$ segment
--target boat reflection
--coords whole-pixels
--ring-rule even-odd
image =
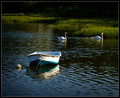
[[[57,65],[52,68],[48,70],[47,69],[45,73],[45,69],[44,70],[43,74],[42,72],[41,75],[42,77],[48,79],[46,78],[51,78],[49,77],[54,76],[58,74],[59,72],[60,74],[60,69],[59,65]],[[39,71],[43,71],[43,69],[39,68],[42,69]]]
[[[56,64],[49,64],[51,65],[41,66],[40,67],[30,66],[27,70],[27,74],[32,76],[32,78],[39,77],[46,79],[50,79],[49,78],[54,76],[58,74],[59,72],[60,74],[60,69],[59,64],[55,65]]]

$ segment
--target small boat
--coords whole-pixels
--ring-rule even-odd
[[[34,65],[34,66],[38,65],[43,66],[49,64],[47,65],[52,64],[58,64],[59,63],[60,55],[61,57],[61,52],[35,52],[30,54],[29,53],[28,57],[30,64],[30,65]]]

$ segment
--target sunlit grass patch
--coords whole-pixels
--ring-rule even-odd
[[[39,15],[39,17],[35,15],[36,16],[32,15],[27,16],[29,15],[25,15],[21,13],[22,14],[18,13],[20,14],[11,14],[13,15],[9,14],[3,14],[2,17],[2,21],[5,22],[34,22],[45,21],[54,20],[57,18],[53,17],[44,17]]]
[[[69,19],[65,20],[62,20],[58,21],[54,24],[51,26],[55,29],[66,31],[69,30],[67,31],[71,31],[73,36],[92,36],[101,35],[102,32],[104,32],[104,38],[118,38],[118,22],[114,20],[97,19],[96,19]]]
[[[57,33],[62,33],[66,31],[69,31],[69,36],[88,36],[86,37],[90,36],[94,36],[99,35],[103,32],[104,34],[104,38],[118,38],[118,34],[119,30],[118,26],[118,22],[117,20],[103,19],[79,19],[73,18],[57,17],[53,17],[49,16],[49,17],[46,15],[42,15],[39,13],[40,14],[30,13],[15,13],[9,14],[5,13],[7,14],[2,14],[2,22],[8,22],[12,23],[13,22],[34,23],[44,22],[51,23],[52,21],[52,25],[49,25],[53,28],[54,32],[55,30],[60,32]]]
[[[118,34],[119,30],[118,32],[118,27],[111,27],[97,26],[92,26],[94,27],[87,28],[83,28],[80,30],[75,32],[73,35],[79,35],[86,36],[91,37],[89,36],[94,36],[98,35],[101,36],[102,31],[104,34],[104,38],[117,38],[118,36]]]

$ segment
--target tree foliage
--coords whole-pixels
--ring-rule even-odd
[[[118,2],[34,2],[28,1],[30,2],[2,2],[2,12],[5,13],[37,13],[35,12],[40,13],[42,13],[52,15],[63,17],[78,17],[76,18],[83,17],[83,18],[90,17],[103,17],[108,18],[106,17],[111,18],[118,18]]]

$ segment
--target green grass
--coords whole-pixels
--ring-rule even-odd
[[[16,13],[8,14],[10,13],[6,13],[2,14],[2,22],[8,22],[12,23],[17,22],[21,22],[26,23],[24,22],[30,23],[34,23],[45,22],[49,23],[52,22],[52,25],[50,25],[53,29],[53,31],[57,31],[57,33],[65,33],[63,32],[67,31],[69,32],[69,36],[76,36],[87,37],[85,36],[89,37],[90,36],[101,35],[101,32],[105,33],[104,34],[104,38],[118,38],[118,34],[119,30],[118,26],[118,22],[117,20],[107,19],[75,19],[71,18],[73,19],[68,18],[54,17],[41,14],[29,13],[26,14],[22,13]]]
[[[19,13],[15,14],[17,13],[13,14],[6,14],[8,13],[2,15],[2,22],[28,22],[26,23],[31,22],[35,22],[33,23],[37,22],[35,23],[44,21],[48,22],[46,21],[53,21],[57,19],[54,17],[46,17],[42,16],[39,14],[29,14]]]
[[[100,37],[102,31],[104,34],[104,38],[117,38],[118,36],[118,27],[111,27],[97,26],[93,26],[95,27],[83,28],[80,30],[75,32],[74,35],[78,35],[81,36],[79,35],[86,36],[90,36],[88,37],[93,36],[99,35]]]
[[[70,31],[69,32],[71,33],[68,35],[75,36],[79,36],[84,37],[82,36],[86,37],[85,36],[89,37],[92,36],[101,35],[102,31],[104,34],[104,38],[118,38],[118,34],[119,30],[118,26],[118,22],[114,20],[98,19],[69,19],[67,20],[62,20],[58,21],[54,24],[51,26],[55,29],[60,30],[60,32]]]

